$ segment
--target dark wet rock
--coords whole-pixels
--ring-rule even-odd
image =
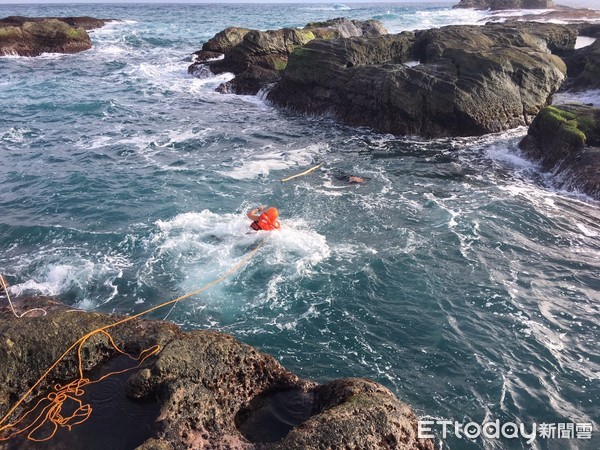
[[[600,40],[600,23],[592,24],[587,23],[583,23],[578,25],[577,27],[579,35],[582,36],[592,37]]]
[[[37,297],[24,299],[14,303],[20,313],[33,308],[42,308],[47,311],[47,315],[41,316],[39,311],[17,320],[3,300],[0,313],[0,417],[6,413],[9,405],[14,404],[19,395],[24,393],[65,350],[82,335],[93,329],[116,322],[118,318],[107,315],[71,309],[61,303],[48,298]],[[117,345],[122,345],[126,351],[137,354],[143,349],[157,343],[166,343],[181,333],[175,325],[149,321],[133,321],[127,326],[115,328],[113,334]],[[84,347],[85,355],[84,370],[89,371],[108,360],[114,353],[105,337],[98,336],[89,340]],[[76,354],[69,354],[63,363],[52,372],[51,377],[39,386],[34,395],[44,391],[52,384],[61,380],[70,380],[76,376],[77,364]]]
[[[231,50],[232,48],[241,43],[244,37],[250,30],[248,29],[236,27],[228,27],[217,34],[203,45],[202,49],[194,53],[196,63],[202,63],[212,59],[223,57],[225,53]],[[191,68],[198,65],[190,66],[190,74],[196,70]]]
[[[91,30],[103,27],[107,23],[112,21],[114,19],[100,19],[87,16],[69,17],[54,17],[36,18],[20,16],[10,16],[0,20],[0,26],[14,26],[21,27],[27,22],[42,22],[46,20],[58,20],[63,22],[70,26],[77,28],[83,28],[86,30]]]
[[[136,369],[121,388],[136,402],[158,402],[161,411],[146,441],[138,448],[142,450],[175,450],[191,448],[230,449],[332,449],[365,448],[433,450],[433,442],[416,438],[417,418],[408,406],[398,400],[389,390],[374,382],[362,379],[343,379],[322,385],[301,379],[283,367],[272,357],[261,353],[228,335],[212,331],[194,331],[185,333],[171,323],[137,319],[110,329],[116,344],[133,355],[155,344],[161,344],[161,352]],[[33,307],[44,308],[48,313],[16,319],[7,307],[0,307],[0,418],[17,400],[69,346],[88,331],[117,322],[121,317],[73,310],[49,298],[26,298],[15,302],[19,312]],[[104,335],[96,335],[83,348],[85,374],[109,366],[119,357]],[[51,373],[50,378],[41,384],[34,395],[46,392],[51,385],[72,380],[76,375],[76,359],[72,351]],[[34,403],[33,395],[17,412]],[[57,436],[51,444],[62,445]],[[75,426],[69,435],[78,432]]]
[[[596,89],[600,89],[600,38],[596,38],[596,41],[590,45],[576,50],[567,55],[563,56],[568,68],[568,79],[562,90],[578,91]],[[581,32],[582,35],[592,37],[598,36],[598,32],[590,36]]]
[[[378,36],[388,33],[381,23],[375,20],[359,21],[339,18],[324,22],[310,23],[302,29],[287,28],[267,31],[249,30],[233,27],[224,30],[216,35],[204,45],[201,51],[195,53],[196,61],[189,67],[188,72],[193,75],[204,74],[207,67],[213,74],[232,73],[237,77],[217,88],[220,92],[242,94],[256,94],[264,87],[280,79],[280,74],[285,68],[291,52],[315,39],[331,39],[355,36]]]
[[[324,39],[345,38],[361,36],[370,37],[376,37],[388,34],[388,32],[380,21],[376,20],[367,20],[363,21],[355,20],[350,20],[343,18],[337,18],[326,21],[309,23],[303,29],[310,30],[315,34],[316,38]]]
[[[417,439],[417,418],[407,405],[399,403],[390,391],[374,382],[361,379],[341,379],[318,387],[314,390],[316,414],[301,425],[293,429],[283,440],[265,448],[276,450],[316,450],[324,448],[331,449],[392,449],[433,450],[433,442]]]
[[[47,18],[31,18],[16,16],[13,16],[0,20],[0,55],[38,56],[43,53],[49,52],[56,53],[75,53],[87,50],[93,46],[86,30],[97,28],[102,26],[108,21],[89,17]]]
[[[520,147],[529,158],[539,162],[544,170],[553,172],[557,177],[558,184],[563,188],[580,190],[596,199],[600,200],[600,109],[588,105],[570,104],[545,107],[535,119],[529,128],[527,136],[520,142]]]
[[[281,106],[300,112],[331,115],[355,126],[368,126],[384,132],[406,135],[414,134],[430,137],[480,135],[528,124],[558,89],[565,78],[566,67],[563,61],[551,52],[573,49],[577,31],[561,25],[532,23],[512,23],[481,26],[450,26],[438,29],[373,38],[356,38],[313,41],[293,52],[281,80],[269,94],[268,99]],[[410,67],[404,63],[412,60],[420,64]]]
[[[547,9],[555,7],[553,0],[460,0],[459,4],[456,5],[452,8],[466,8],[485,9],[498,10],[521,9]]]
[[[227,94],[250,95],[254,95],[260,92],[262,88],[267,88],[275,84],[280,79],[280,75],[278,71],[258,66],[252,66],[244,71],[234,79],[217,87],[217,92]]]

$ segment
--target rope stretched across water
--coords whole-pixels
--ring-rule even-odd
[[[198,289],[171,300],[164,302],[146,310],[108,325],[94,329],[77,340],[66,350],[62,354],[12,407],[0,420],[0,441],[6,441],[19,434],[26,433],[29,440],[40,442],[50,440],[61,426],[70,430],[74,426],[83,422],[88,419],[92,412],[91,405],[85,404],[79,399],[84,393],[83,387],[103,380],[113,375],[133,370],[138,367],[148,358],[158,353],[161,349],[159,344],[144,350],[136,357],[129,354],[118,347],[107,330],[131,321],[163,307],[176,304],[218,284],[235,272],[252,258],[268,238],[264,238],[251,252],[225,273],[215,280]],[[116,372],[109,373],[94,381],[84,377],[82,350],[83,346],[89,339],[97,334],[101,334],[107,337],[112,347],[118,352],[125,355],[138,362],[136,366]],[[15,411],[34,391],[48,376],[55,367],[75,348],[77,348],[78,378],[65,385],[56,384],[54,390],[37,402],[35,406],[11,423],[5,423]],[[76,408],[74,412],[66,416],[61,415],[64,403],[69,400],[75,402]],[[37,438],[34,434],[47,423],[51,423],[53,427],[49,434],[41,438]],[[30,417],[34,417],[29,424],[22,424]],[[33,414],[40,406],[41,410],[37,415]]]
[[[324,163],[321,163],[317,165],[312,167],[307,170],[295,175],[294,175],[281,179],[281,182],[286,182],[293,179],[306,175],[316,170],[321,167]]]
[[[83,422],[89,418],[92,412],[91,405],[85,404],[79,399],[84,393],[83,387],[99,382],[111,376],[133,370],[138,367],[148,358],[160,352],[161,346],[157,345],[144,350],[136,358],[118,347],[107,330],[131,321],[159,309],[170,305],[174,306],[179,302],[206,290],[221,282],[236,271],[253,257],[265,242],[266,237],[247,255],[223,275],[212,282],[198,289],[171,300],[162,303],[132,316],[127,317],[116,322],[93,330],[81,337],[62,353],[43,374],[11,408],[0,420],[0,441],[6,441],[17,435],[27,432],[27,438],[32,441],[41,442],[49,440],[55,435],[59,427],[64,427],[70,430],[74,426]],[[138,362],[135,366],[121,371],[109,373],[93,381],[83,376],[83,364],[82,349],[87,340],[100,333],[109,339],[110,344],[116,352],[123,354]],[[37,402],[35,406],[10,423],[6,423],[19,406],[24,402],[70,352],[77,347],[78,378],[64,385],[56,384],[54,390]],[[38,309],[46,314],[45,310],[38,308],[29,310],[18,316],[9,295],[7,283],[1,275],[0,282],[5,291],[13,313],[18,319]],[[47,423],[51,423],[53,427],[51,432],[43,438],[38,438],[33,435]],[[62,416],[62,408],[67,400],[74,402],[76,406],[74,412],[66,416]],[[285,182],[308,174],[318,169],[323,162],[301,173],[287,177],[280,181]],[[31,416],[35,416],[29,424],[18,427]],[[36,417],[34,412],[40,407],[43,407]]]

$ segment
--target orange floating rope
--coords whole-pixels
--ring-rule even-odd
[[[54,436],[60,427],[66,428],[70,431],[73,426],[80,424],[87,420],[93,411],[91,405],[85,404],[79,399],[84,393],[83,387],[100,382],[111,376],[136,369],[150,357],[157,354],[161,348],[159,344],[142,351],[136,358],[119,348],[107,330],[138,318],[144,315],[169,305],[174,305],[182,300],[187,299],[216,285],[235,272],[255,255],[265,242],[266,237],[247,255],[229,270],[217,279],[198,289],[171,300],[165,302],[129,317],[124,318],[114,323],[92,330],[76,341],[61,355],[11,408],[0,421],[0,441],[6,441],[20,434],[27,433],[27,439],[37,442],[49,441]],[[83,363],[82,350],[84,343],[97,334],[101,334],[108,338],[110,344],[114,350],[139,362],[134,367],[109,373],[95,380],[91,381],[83,375]],[[47,377],[56,366],[77,346],[78,378],[64,385],[56,384],[54,390],[38,401],[35,406],[27,411],[13,422],[3,425],[15,411]],[[39,438],[35,436],[36,432],[49,423],[53,424],[49,435]],[[74,403],[76,409],[70,414],[63,417],[62,412],[63,407],[67,401]],[[40,407],[41,411],[32,420],[31,418]],[[27,420],[31,420],[29,424],[24,424]]]

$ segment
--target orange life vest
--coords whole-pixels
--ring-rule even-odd
[[[278,220],[272,221],[264,211],[259,217],[259,219],[251,223],[250,227],[257,231],[263,230],[264,231],[270,231],[280,229],[280,223]]]

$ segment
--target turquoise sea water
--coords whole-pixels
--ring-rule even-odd
[[[94,49],[77,55],[45,55],[39,58],[0,57],[0,272],[8,276],[14,294],[53,294],[77,308],[119,313],[134,313],[204,285],[228,270],[263,238],[248,232],[247,210],[261,203],[278,206],[285,229],[271,236],[253,259],[227,281],[189,301],[177,305],[168,317],[188,329],[207,328],[225,331],[271,355],[302,377],[324,381],[334,377],[363,376],[381,382],[414,407],[419,415],[462,422],[495,420],[531,423],[586,422],[594,425],[592,440],[536,440],[537,448],[598,448],[600,444],[600,357],[598,349],[600,310],[600,205],[581,194],[556,190],[554,179],[520,157],[517,145],[526,129],[476,138],[427,140],[396,137],[344,126],[329,119],[301,116],[276,110],[256,96],[219,95],[213,89],[228,76],[197,80],[186,73],[193,52],[218,31],[230,25],[269,29],[336,17],[381,19],[391,32],[457,23],[479,23],[487,12],[452,11],[448,3],[408,5],[0,5],[0,15],[59,16],[87,15],[121,20],[91,33]],[[452,449],[529,448],[522,440],[468,440],[451,437],[444,443]],[[331,176],[337,169],[371,178],[365,186],[347,186]],[[325,169],[285,184],[278,180],[321,162]],[[158,311],[151,317],[164,318],[169,311]],[[587,93],[587,99],[598,100],[598,93]]]

